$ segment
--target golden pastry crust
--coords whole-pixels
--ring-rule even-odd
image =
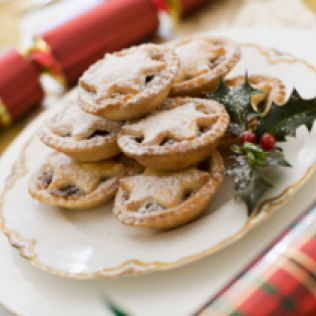
[[[128,123],[122,127],[119,136],[118,143],[123,152],[148,168],[156,170],[179,170],[195,164],[210,156],[215,149],[219,140],[225,132],[229,123],[229,116],[224,107],[224,106],[215,101],[193,98],[177,98],[173,99],[169,98],[157,109],[144,118],[132,123]]]
[[[224,150],[228,150],[234,145],[240,146],[241,145],[240,141],[240,137],[237,135],[229,133],[225,134],[224,135],[220,140],[218,144],[218,149]]]
[[[249,78],[249,82],[252,87],[259,90],[262,90],[263,92],[251,97],[251,104],[255,111],[262,113],[266,115],[271,107],[272,101],[279,105],[285,104],[286,98],[286,88],[282,81],[277,78],[269,76],[263,75],[250,75]],[[238,135],[229,134],[225,134],[221,139],[219,143],[218,147],[222,149],[228,149],[234,145],[240,145],[240,139]],[[227,86],[237,86],[242,84],[245,80],[245,76],[241,75],[230,79],[225,79],[224,81]],[[249,124],[249,129],[251,130],[255,129],[256,125],[256,119]]]
[[[238,44],[226,38],[206,36],[193,36],[182,40],[177,41],[171,44],[167,44],[168,46],[173,47],[180,58],[180,69],[176,83],[174,83],[170,92],[170,96],[201,96],[203,93],[215,90],[218,84],[218,78],[220,74],[223,78],[228,74],[241,58],[241,50]]]
[[[112,120],[126,120],[139,117],[158,107],[168,95],[172,85],[179,71],[179,59],[173,49],[151,44],[146,44],[138,47],[134,47],[112,54],[106,54],[104,58],[93,65],[83,74],[79,81],[79,105],[84,111]]]
[[[126,157],[121,159],[120,155],[116,160],[111,159],[100,162],[90,163],[80,163],[61,153],[53,152],[45,159],[43,164],[32,176],[29,182],[29,192],[33,198],[46,204],[64,207],[71,209],[85,209],[95,207],[105,203],[114,197],[118,187],[118,180],[127,175],[134,175],[142,172],[143,168],[136,162]]]
[[[119,122],[110,121],[85,112],[81,110],[76,102],[72,102],[67,105],[58,113],[44,122],[40,128],[38,135],[42,142],[48,146],[61,152],[78,161],[100,161],[115,156],[121,152],[117,144],[117,136],[120,129],[123,124]]]
[[[215,152],[208,160],[208,167],[207,172],[192,168],[175,172],[159,172],[150,170],[146,170],[144,174],[133,177],[128,177],[120,181],[119,189],[115,201],[113,212],[116,218],[122,223],[129,226],[146,227],[161,229],[170,229],[190,222],[202,213],[220,186],[224,178],[223,171],[224,165],[221,157],[218,152]]]

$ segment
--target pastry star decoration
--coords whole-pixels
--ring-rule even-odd
[[[77,104],[72,104],[63,112],[59,116],[60,120],[56,123],[51,125],[51,130],[56,134],[61,136],[66,135],[71,135],[74,139],[76,141],[84,140],[96,131],[117,131],[120,129],[121,123],[109,121],[91,114],[86,113],[80,109]]]
[[[108,160],[106,162],[86,163],[81,163],[77,162],[63,154],[59,153],[55,153],[48,158],[47,165],[54,170],[53,178],[48,190],[59,189],[70,185],[74,185],[76,186],[87,194],[89,194],[96,189],[102,179],[114,177],[123,172],[124,166],[114,161]]]
[[[217,47],[210,43],[204,40],[198,39],[199,40],[190,41],[189,43],[176,47],[176,52],[180,59],[180,65],[181,65],[179,73],[177,77],[177,82],[181,82],[187,79],[191,79],[209,71],[211,62],[215,60],[218,57],[225,54],[225,50],[221,47]]]
[[[150,169],[145,170],[144,174],[132,177],[128,177],[119,181],[122,189],[130,193],[130,198],[125,203],[127,210],[133,211],[137,211],[141,206],[145,202],[153,199],[161,206],[165,208],[171,208],[176,207],[182,203],[185,193],[188,192],[199,189],[210,179],[210,174],[196,169],[197,168],[190,168],[180,172],[161,172],[149,170]]]
[[[87,90],[90,91],[96,92],[96,101],[100,101],[114,95],[127,94],[137,94],[144,89],[146,74],[156,74],[166,67],[166,63],[151,59],[147,52],[144,50],[139,49],[133,53],[121,56],[119,55],[106,55],[105,58],[87,71],[80,80],[80,85]]]
[[[169,138],[176,140],[189,140],[193,139],[199,135],[199,130],[198,126],[205,126],[209,125],[215,121],[216,117],[211,115],[207,115],[195,109],[195,104],[192,102],[181,106],[170,109],[159,111],[159,110],[151,116],[136,123],[125,126],[124,129],[128,134],[139,136],[140,135],[144,137],[143,145],[158,145],[162,143],[164,139]]]

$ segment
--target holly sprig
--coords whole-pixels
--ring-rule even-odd
[[[256,206],[264,193],[274,185],[268,177],[267,172],[271,167],[292,167],[286,159],[282,151],[279,147],[275,147],[275,141],[281,142],[285,142],[288,136],[296,137],[296,129],[303,124],[310,132],[316,118],[316,98],[310,99],[303,99],[298,92],[294,89],[289,98],[283,105],[279,105],[274,102],[272,102],[267,113],[264,114],[259,112],[252,106],[251,101],[252,97],[263,92],[252,87],[249,82],[247,73],[246,72],[245,80],[241,85],[233,87],[227,86],[220,75],[217,89],[213,92],[205,94],[211,99],[223,104],[230,116],[230,124],[226,132],[240,136],[241,142],[241,146],[232,146],[231,150],[234,154],[231,158],[235,163],[224,171],[224,173],[233,177],[235,184],[235,195],[240,198],[246,203],[249,216],[253,214]]]
[[[261,115],[259,112],[255,111],[251,104],[251,98],[256,95],[262,93],[263,91],[255,89],[250,85],[248,78],[248,74],[246,73],[245,81],[240,86],[230,87],[225,84],[221,76],[219,76],[219,83],[217,88],[214,92],[206,93],[209,99],[215,100],[222,104],[224,104],[227,111],[230,116],[230,123],[227,132],[233,134],[240,135],[244,132],[248,130],[248,126],[251,121]]]
[[[268,151],[264,151],[260,146],[246,142],[241,146],[232,146],[231,151],[236,154],[230,158],[236,162],[224,171],[224,173],[234,178],[235,186],[235,196],[241,198],[246,203],[248,211],[248,215],[251,216],[261,196],[270,188],[274,186],[271,180],[269,179],[267,170],[271,167],[276,167],[280,166],[287,167],[291,167],[290,163],[287,162],[281,149],[277,147]]]

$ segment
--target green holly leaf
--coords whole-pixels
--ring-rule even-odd
[[[262,174],[263,168],[257,166],[253,167],[249,160],[247,156],[240,156],[238,157],[232,157],[237,161],[234,165],[230,167],[225,170],[225,174],[233,177],[235,185],[235,196],[241,198],[246,204],[248,213],[248,217],[252,215],[255,209],[255,208],[263,194],[270,188],[274,185]]]
[[[295,89],[294,90],[289,99],[284,105],[278,105],[273,102],[267,115],[259,119],[256,128],[254,132],[259,139],[265,133],[273,134],[277,141],[285,141],[287,136],[296,136],[296,130],[300,125],[305,125],[310,132],[316,117],[316,98],[304,100]]]
[[[209,98],[218,102],[224,105],[227,111],[230,116],[230,124],[227,130],[227,132],[239,135],[248,130],[248,124],[256,117],[260,116],[260,113],[256,112],[253,108],[251,104],[251,97],[257,94],[262,93],[262,91],[253,88],[249,83],[248,79],[248,75],[246,72],[246,78],[245,82],[238,86],[234,87],[230,87],[225,85],[221,76],[219,78],[219,84],[217,88],[214,92],[206,93]]]
[[[258,202],[264,193],[274,185],[262,174],[262,168],[256,168],[251,171],[250,175],[249,180],[242,185],[236,193],[237,196],[244,200],[247,206],[248,212],[248,216],[251,216]]]
[[[274,185],[265,175],[267,168],[280,166],[287,167],[292,167],[286,160],[282,151],[278,148],[268,151],[264,151],[260,146],[249,143],[244,143],[243,146],[232,146],[231,151],[237,154],[229,158],[235,160],[235,164],[226,169],[224,173],[233,177],[235,185],[235,196],[239,197],[246,203],[248,211],[248,215],[251,216],[262,195],[270,188]]]
[[[263,167],[276,167],[280,166],[287,167],[292,167],[290,163],[287,161],[286,160],[283,153],[277,148],[275,148],[267,152],[265,156],[266,160],[262,162],[259,162],[259,164]]]

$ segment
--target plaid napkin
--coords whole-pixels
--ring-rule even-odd
[[[199,316],[222,316],[226,315],[239,316],[283,316],[316,315],[316,204],[315,204],[305,213],[275,241],[253,262],[213,298],[199,311],[194,315]]]

